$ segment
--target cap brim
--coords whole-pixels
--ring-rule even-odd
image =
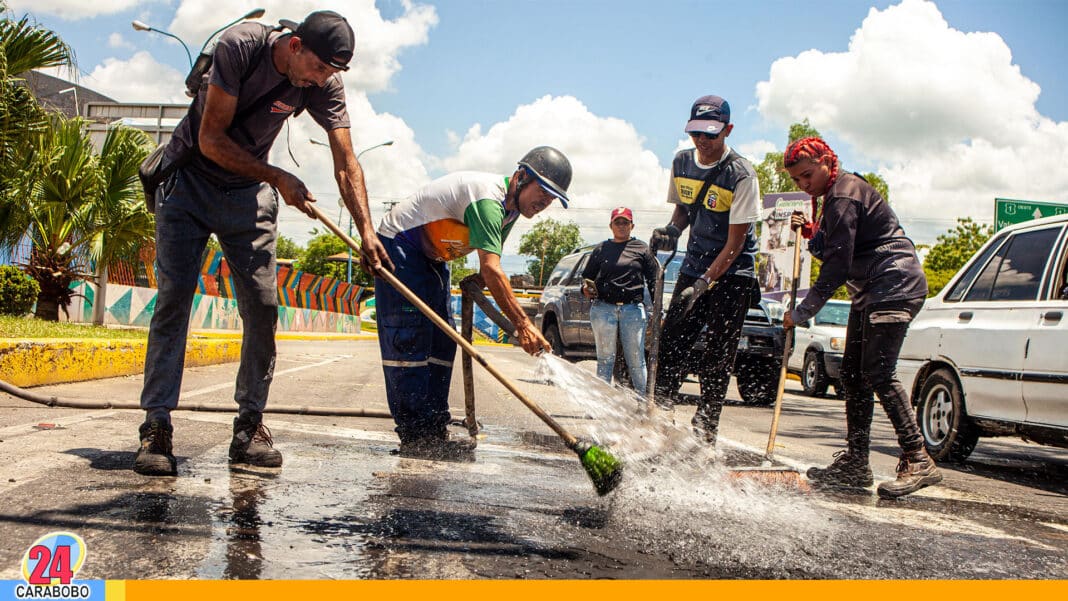
[[[724,128],[726,124],[721,122],[708,119],[695,119],[688,122],[684,129],[685,133],[702,133],[717,134]]]

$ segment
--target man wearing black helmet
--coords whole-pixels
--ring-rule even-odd
[[[379,225],[378,236],[395,266],[394,274],[441,317],[451,323],[449,261],[477,251],[481,277],[501,309],[516,327],[516,335],[525,352],[536,354],[551,347],[522,310],[500,265],[504,242],[519,216],[531,218],[558,199],[566,209],[572,172],[568,159],[557,149],[543,145],[528,152],[510,177],[480,172],[457,172],[433,181],[391,209]],[[474,440],[449,440],[447,426],[451,420],[447,402],[456,344],[388,283],[376,278],[377,319],[388,403],[397,426],[401,455],[422,458],[463,458],[473,452]]]
[[[219,37],[211,66],[186,117],[179,123],[163,155],[160,172],[169,174],[155,193],[158,294],[150,329],[141,404],[146,413],[133,470],[144,475],[176,475],[170,413],[178,404],[191,306],[197,286],[201,256],[211,233],[218,237],[234,280],[244,332],[235,395],[238,410],[229,451],[230,463],[270,467],[282,466],[282,457],[261,421],[274,369],[277,314],[276,243],[279,199],[313,217],[309,204],[315,200],[300,178],[267,162],[268,154],[287,118],[306,109],[328,135],[339,192],[355,218],[364,241],[362,261],[372,266],[388,265],[390,260],[376,238],[370,219],[362,170],[354,155],[340,72],[346,70],[355,50],[355,34],[342,15],[328,11],[311,12],[292,34],[253,22],[233,26]]]

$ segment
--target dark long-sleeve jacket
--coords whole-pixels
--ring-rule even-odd
[[[845,283],[851,294],[854,308],[862,309],[870,303],[921,298],[927,295],[927,282],[913,243],[905,234],[894,211],[875,189],[856,173],[842,173],[826,194],[819,229],[808,245],[812,254],[823,261],[818,279],[804,300],[794,311],[793,318],[796,322],[808,320],[818,312],[838,287]]]
[[[593,250],[582,274],[582,278],[595,280],[597,291],[597,298],[605,302],[616,303],[626,303],[641,302],[643,297],[643,287],[648,287],[651,296],[654,290],[657,273],[657,260],[646,243],[631,237],[628,241],[622,243],[609,239],[601,243]]]

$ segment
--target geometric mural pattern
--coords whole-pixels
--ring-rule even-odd
[[[108,283],[104,323],[116,325],[148,327],[156,304],[157,289]],[[359,316],[296,307],[278,306],[278,331],[299,332],[361,333]],[[191,312],[191,328],[210,330],[240,330],[242,326],[236,299],[205,295],[197,293],[194,297]],[[72,286],[73,293],[84,297],[82,302],[74,302],[70,308],[70,322],[90,322],[92,318],[92,309],[96,288],[82,280]]]

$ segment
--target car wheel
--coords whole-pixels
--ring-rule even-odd
[[[827,391],[829,383],[823,364],[822,356],[813,350],[806,353],[801,374],[801,381],[805,394],[816,397],[824,395]]]
[[[567,357],[557,324],[554,322],[545,326],[543,334],[550,345],[553,354],[567,359],[572,360],[571,358]]]
[[[933,372],[923,383],[917,410],[919,426],[929,453],[935,460],[962,462],[972,453],[979,439],[979,431],[966,414],[960,384],[952,373],[944,369],[940,369]]]
[[[738,388],[743,401],[748,404],[757,405],[770,405],[774,403],[776,394],[779,374],[779,362],[769,358],[761,357],[745,357],[739,356],[737,360],[742,361],[735,374]]]

